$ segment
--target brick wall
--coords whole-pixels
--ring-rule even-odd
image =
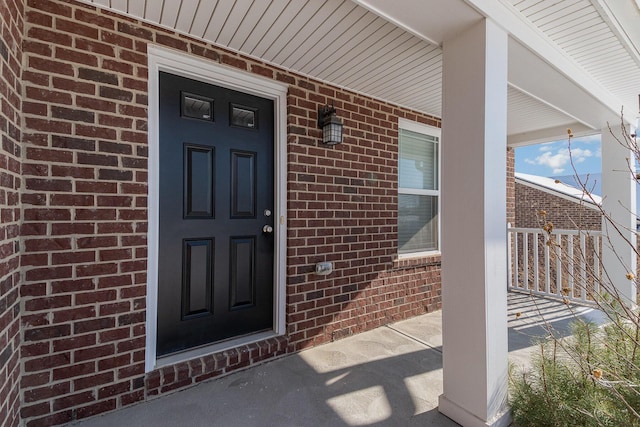
[[[542,209],[547,213],[546,220],[551,221],[556,229],[572,229],[599,230],[601,226],[601,215],[599,211],[588,206],[588,202],[580,203],[578,199],[574,202],[553,194],[516,181],[515,186],[515,226],[525,228],[539,228],[543,225],[538,214]]]
[[[515,227],[516,215],[516,206],[515,183],[515,152],[513,147],[508,147],[507,150],[507,223]]]
[[[433,308],[435,289],[426,284],[439,282],[439,260],[423,260],[417,264],[407,261],[397,261],[397,159],[398,117],[439,126],[439,121],[324,85],[291,76],[288,101],[289,107],[289,195],[288,285],[289,291],[288,334],[295,349],[366,330]],[[332,149],[316,145],[320,135],[315,118],[318,105],[333,101],[344,120],[345,132],[344,143]],[[333,261],[337,272],[326,279],[313,274],[314,264],[321,261]]]
[[[25,19],[24,126],[23,195],[24,223],[22,228],[24,285],[23,342],[22,415],[29,425],[55,424],[116,408],[119,403],[142,399],[144,369],[147,194],[146,91],[145,43],[118,34],[118,22],[111,17],[66,1],[28,0]]]
[[[194,40],[71,1],[28,0],[25,25],[24,120],[23,268],[24,280],[22,415],[27,425],[51,425],[108,411],[303,348],[336,339],[440,307],[440,258],[397,260],[397,119],[401,117],[439,126],[436,119],[335,88]],[[147,65],[146,48],[149,43],[167,46],[288,84],[288,174],[287,335],[144,373],[145,330],[147,193]],[[317,106],[333,101],[345,123],[344,144],[330,148],[318,146]],[[313,265],[319,261],[334,261],[336,271],[326,278],[313,275]]]
[[[0,426],[16,426],[19,421],[19,386],[20,368],[19,357],[20,343],[19,256],[19,233],[20,221],[19,192],[22,181],[20,177],[21,137],[21,118],[20,114],[22,89],[20,79],[22,63],[22,42],[24,9],[21,0],[8,0],[0,3],[0,164],[0,363]]]

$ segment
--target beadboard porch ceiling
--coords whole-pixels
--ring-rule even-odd
[[[269,0],[80,0],[86,3],[109,9],[225,47],[296,72],[365,94],[436,116],[441,116],[442,88],[442,42],[486,16],[491,17],[511,33],[509,49],[508,133],[511,146],[566,136],[566,128],[571,127],[576,134],[593,132],[623,106],[633,117],[637,112],[640,87],[640,11],[634,0],[401,0],[321,0],[305,1]]]

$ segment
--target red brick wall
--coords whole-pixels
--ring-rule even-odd
[[[145,325],[147,194],[146,77],[145,43],[118,34],[118,23],[111,17],[66,1],[28,0],[25,27],[24,118],[24,223],[22,229],[24,252],[22,256],[24,311],[23,377],[22,382],[23,403],[22,416],[33,425],[55,424],[116,408],[118,404],[141,399],[143,395]]]
[[[20,114],[22,89],[20,78],[22,67],[22,42],[24,10],[21,0],[8,0],[0,3],[0,182],[0,381],[0,426],[16,426],[19,421],[20,336],[19,263],[19,231],[20,223],[19,192],[22,182],[20,177],[21,139],[21,118]]]
[[[24,112],[24,187],[23,265],[24,277],[23,416],[27,425],[57,424],[107,411],[272,358],[440,307],[440,258],[397,261],[397,121],[400,117],[440,126],[436,119],[335,88],[172,33],[70,1],[27,0],[25,35]],[[287,336],[169,366],[144,374],[145,330],[147,193],[147,65],[146,48],[149,43],[167,46],[289,84],[288,109],[288,173]],[[317,106],[333,101],[345,123],[344,144],[330,148],[318,146]],[[317,261],[334,261],[336,272],[323,278],[311,273]]]
[[[508,147],[507,150],[507,223],[515,226],[516,209],[515,192],[515,152],[512,147]]]
[[[556,229],[571,229],[600,230],[602,214],[597,210],[588,207],[586,201],[582,205],[576,198],[575,202],[539,189],[521,183],[515,182],[515,226],[525,228],[540,228],[543,224],[539,216],[541,210],[546,211],[546,221],[551,221]]]
[[[412,315],[422,313],[433,304],[434,289],[426,284],[439,282],[439,271],[433,271],[439,260],[423,260],[417,269],[411,262],[395,260],[397,252],[397,118],[401,117],[438,126],[439,121],[318,83],[291,76],[288,102],[289,106],[288,243],[288,334],[296,349],[376,327]],[[318,105],[333,101],[344,119],[345,135],[343,144],[332,149],[317,145],[320,134],[315,117]],[[313,273],[314,265],[319,261],[333,261],[337,272],[326,279]],[[426,289],[416,288],[423,282]]]

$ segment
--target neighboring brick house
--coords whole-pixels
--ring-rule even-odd
[[[601,197],[596,195],[589,196],[580,189],[551,178],[531,175],[515,172],[515,220],[514,227],[523,228],[541,228],[544,224],[540,214],[541,210],[546,212],[546,221],[552,222],[555,229],[566,229],[601,230],[602,215],[598,207],[594,202],[601,203]]]

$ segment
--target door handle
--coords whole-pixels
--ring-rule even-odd
[[[264,225],[262,231],[265,234],[269,234],[273,233],[273,227],[269,225]]]

